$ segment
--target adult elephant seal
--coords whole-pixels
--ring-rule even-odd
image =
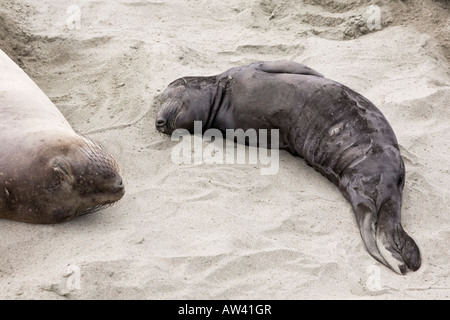
[[[0,218],[31,223],[60,223],[81,215],[95,211],[120,199],[124,193],[124,188],[117,163],[99,144],[75,133],[72,128],[55,106],[30,78],[4,53],[0,49]]]
[[[177,127],[193,131],[194,121],[202,121],[203,131],[211,128],[224,129],[279,129],[280,147],[305,159],[309,164],[339,187],[343,195],[352,205],[363,241],[368,251],[375,259],[399,273],[405,274],[409,270],[415,271],[420,267],[421,261],[419,249],[414,241],[403,229],[401,223],[401,205],[405,174],[404,166],[394,132],[382,113],[368,100],[346,86],[325,78],[319,73],[304,65],[288,61],[259,62],[231,69],[219,75],[207,77],[185,77],[172,82],[160,97],[162,101],[156,120],[156,129],[170,135]]]

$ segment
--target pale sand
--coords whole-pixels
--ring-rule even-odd
[[[86,1],[72,0],[40,2],[29,0],[2,0],[0,11],[0,45],[36,82],[60,109],[76,130],[102,142],[121,164],[127,193],[114,207],[61,225],[32,225],[0,220],[0,299],[448,299],[450,294],[450,201],[449,197],[450,131],[449,4],[445,1],[316,1],[273,1],[269,0],[197,1]],[[175,165],[170,156],[175,142],[153,129],[158,96],[171,81],[185,75],[214,75],[232,67],[259,60],[291,59],[305,64],[363,94],[382,110],[397,134],[407,171],[403,208],[403,226],[420,246],[423,262],[419,271],[401,277],[375,261],[365,250],[350,206],[333,184],[305,164],[303,160],[281,151],[279,173],[271,176],[260,176],[260,165]],[[381,30],[367,31],[368,6],[373,3],[381,7]],[[66,12],[70,5],[77,5],[81,13],[80,29],[69,30],[66,22],[74,11]]]

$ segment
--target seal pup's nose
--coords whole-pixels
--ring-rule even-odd
[[[157,120],[156,118],[156,127],[158,131],[163,131],[166,125],[166,120],[162,118],[158,118]]]

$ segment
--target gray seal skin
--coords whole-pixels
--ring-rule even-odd
[[[84,214],[96,211],[119,200],[124,194],[124,187],[117,162],[99,143],[77,134],[56,107],[31,79],[4,53],[0,49],[0,218],[30,223],[50,224],[64,222]]]
[[[161,104],[155,122],[157,131],[170,134],[179,127],[193,132],[194,121],[202,121],[204,131],[210,128],[224,129],[279,129],[280,148],[305,159],[307,163],[337,185],[344,196],[351,204],[367,251],[378,261],[400,274],[419,269],[421,262],[420,251],[413,239],[403,230],[401,223],[402,192],[405,179],[405,169],[394,132],[382,113],[366,98],[347,87],[324,77],[316,71],[304,65],[289,61],[255,62],[231,69],[219,75],[206,77],[183,77],[171,83],[161,95]]]

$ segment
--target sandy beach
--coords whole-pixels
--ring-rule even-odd
[[[0,220],[0,299],[450,299],[450,107],[450,5],[448,1],[290,0],[234,0],[228,1],[190,0],[65,0],[55,1],[3,0],[0,9],[0,47],[31,77],[56,105],[76,131],[101,142],[120,163],[127,193],[116,205],[59,225],[36,225]],[[402,225],[420,247],[423,264],[418,271],[401,276],[377,262],[365,250],[351,207],[334,185],[299,158],[280,150],[279,171],[274,175],[261,175],[259,164],[225,165],[189,165],[172,163],[171,152],[176,142],[156,131],[154,123],[160,94],[174,80],[183,76],[205,76],[219,74],[230,68],[257,61],[283,59],[302,63],[364,95],[382,111],[395,131],[406,167],[406,182],[403,195]]]

